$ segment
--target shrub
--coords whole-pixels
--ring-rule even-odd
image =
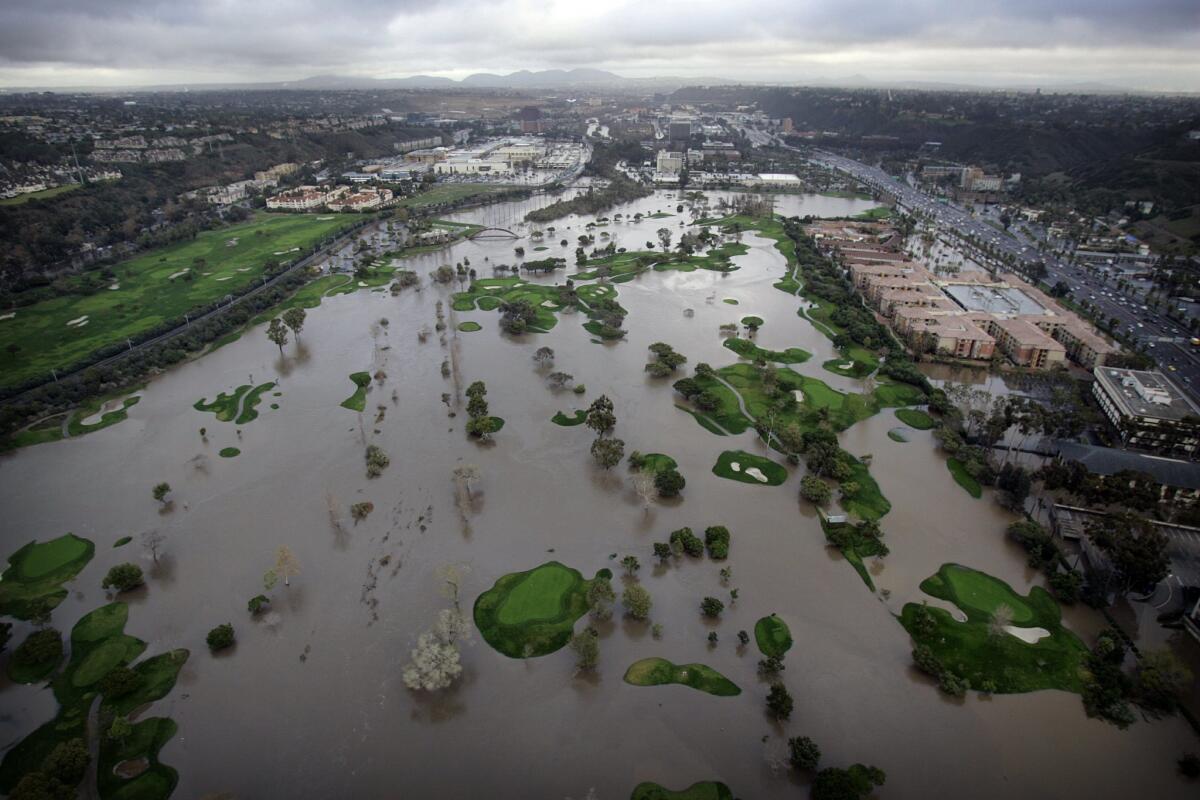
[[[684,488],[686,484],[685,478],[674,468],[670,468],[658,472],[655,477],[655,486],[660,497],[667,498],[677,496]]]
[[[115,566],[111,568],[102,582],[102,588],[107,589],[112,588],[119,592],[126,592],[144,584],[144,577],[142,569],[134,564],[126,562]]]
[[[12,657],[14,662],[24,665],[34,665],[45,664],[52,661],[56,663],[62,658],[64,650],[60,632],[53,628],[45,628],[31,633],[15,650]]]
[[[820,748],[810,737],[792,737],[788,742],[790,761],[793,767],[799,770],[812,771],[818,768],[821,756]]]
[[[768,710],[776,720],[785,720],[789,718],[794,706],[793,698],[782,683],[777,682],[772,684],[766,701]]]
[[[948,670],[944,670],[939,678],[939,689],[943,692],[954,697],[963,697],[970,688],[970,684],[968,679],[960,677],[954,673]]]
[[[710,526],[705,531],[705,545],[711,558],[718,559],[727,559],[730,539],[730,534],[727,528],[723,526]]]
[[[142,680],[138,673],[126,667],[119,666],[113,669],[100,680],[98,687],[105,698],[110,700],[125,696],[133,692],[141,686]]]
[[[631,617],[642,620],[648,618],[652,605],[651,593],[639,584],[633,584],[624,590],[622,597],[622,602]]]
[[[91,759],[88,748],[83,739],[76,738],[61,742],[49,753],[42,765],[42,772],[68,786],[76,786],[84,777]]]
[[[671,532],[669,539],[671,548],[677,552],[684,552],[691,556],[699,557],[703,555],[704,549],[703,542],[697,537],[693,533],[689,526]]]
[[[717,598],[709,597],[705,597],[701,603],[701,610],[705,617],[714,618],[718,618],[724,609],[724,603]]]
[[[270,604],[269,598],[264,595],[260,594],[251,599],[248,603],[248,611],[252,614],[258,614],[264,610],[266,606]]]
[[[206,642],[211,651],[214,652],[227,648],[233,645],[235,641],[235,635],[233,626],[229,623],[225,623],[214,627],[207,635]]]

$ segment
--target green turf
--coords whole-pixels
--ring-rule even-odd
[[[1035,586],[1026,597],[1021,596],[1005,583],[989,575],[959,565],[947,564],[919,586],[926,594],[955,604],[967,618],[965,622],[957,622],[950,613],[940,608],[926,607],[936,624],[932,631],[922,632],[915,623],[921,605],[910,603],[904,606],[900,620],[915,642],[928,646],[944,667],[970,682],[977,691],[990,681],[999,694],[1055,689],[1078,692],[1083,688],[1083,669],[1088,649],[1074,634],[1062,627],[1060,610],[1050,593]],[[1013,626],[1048,630],[1051,634],[1033,644],[1005,632],[990,630],[992,615],[1001,604],[1013,610]]]
[[[749,327],[760,327],[764,325],[764,321],[761,317],[750,315],[741,318],[741,325]]]
[[[848,378],[861,379],[872,373],[876,367],[866,363],[842,357],[826,360],[822,365],[825,370]]]
[[[362,371],[350,374],[349,379],[355,384],[356,389],[352,395],[341,403],[341,407],[360,412],[365,410],[367,391],[371,380],[369,372]]]
[[[325,221],[312,215],[259,213],[251,222],[199,233],[194,239],[151,251],[114,266],[116,291],[105,287],[86,295],[67,294],[17,308],[17,317],[0,324],[0,353],[14,345],[20,349],[4,359],[0,381],[5,387],[50,374],[50,369],[67,370],[107,346],[125,343],[126,338],[141,335],[170,320],[239,292],[259,281],[267,261],[289,262],[319,241],[355,220],[341,215]],[[89,272],[63,279],[69,287],[80,287],[95,277]],[[87,324],[69,328],[66,323],[87,316]],[[190,281],[178,273],[190,273]],[[236,238],[237,245],[226,244]]]
[[[239,448],[233,447],[224,447],[218,453],[221,458],[233,458],[238,456],[241,452]]]
[[[906,437],[903,429],[890,429],[887,434],[890,439],[897,442],[904,443],[909,441]]]
[[[860,520],[869,520],[878,521],[890,511],[891,505],[884,495],[866,465],[854,458],[851,463],[851,475],[846,483],[858,483],[858,491],[848,496],[844,495],[839,498],[839,504],[847,511]]]
[[[29,192],[12,197],[0,199],[0,207],[5,206],[10,206],[21,205],[32,200],[47,200],[60,195],[71,192],[81,187],[76,183],[70,183],[33,192]]]
[[[982,496],[982,487],[976,479],[968,473],[964,464],[957,459],[953,458],[949,458],[946,463],[949,470],[955,482],[972,496],[977,499]]]
[[[124,536],[116,540],[113,545],[114,548],[122,547],[132,541],[132,537],[128,536]]]
[[[632,792],[630,800],[734,800],[733,792],[723,783],[708,781],[693,784],[685,789],[677,791],[673,791],[653,782],[644,782],[637,785]]]
[[[551,419],[552,422],[558,425],[566,427],[576,426],[582,424],[586,421],[587,414],[586,410],[581,409],[576,411],[571,415],[567,415],[560,411],[555,414]]]
[[[894,412],[897,418],[910,427],[919,430],[928,430],[933,428],[936,424],[932,417],[920,410],[907,408],[900,408]]]
[[[791,647],[793,643],[789,628],[786,623],[775,614],[760,618],[756,623],[754,631],[757,645],[762,655],[782,658]]]
[[[63,584],[73,579],[93,557],[95,548],[91,541],[69,534],[44,542],[30,542],[9,556],[9,565],[0,577],[0,614],[24,620],[34,619],[42,612],[48,613],[66,597],[67,592]]]
[[[192,406],[198,411],[214,413],[217,420],[243,425],[257,418],[256,406],[261,402],[262,396],[276,385],[274,382],[268,382],[252,388],[249,384],[240,385],[231,394],[220,393],[211,403],[202,398]],[[239,415],[239,405],[242,409]]]
[[[735,352],[742,358],[753,361],[761,360],[787,364],[794,364],[806,362],[811,357],[811,353],[799,348],[792,347],[782,351],[770,350],[762,348],[747,339],[735,338],[725,338],[723,346]]]
[[[485,641],[496,650],[512,658],[535,657],[552,653],[566,645],[570,638],[576,621],[587,611],[586,593],[590,582],[583,579],[579,572],[554,560],[528,571],[507,574],[498,579],[493,587],[479,596],[474,605],[474,619]]]
[[[884,206],[878,206],[856,215],[855,219],[867,221],[875,221],[889,219],[893,216],[893,212],[891,208]]]
[[[733,305],[739,305],[739,300],[732,298],[725,298],[722,302],[726,304]]]
[[[686,686],[716,696],[735,696],[741,693],[740,687],[712,668],[702,664],[692,664],[676,665],[665,659],[653,657],[639,660],[631,665],[623,676],[626,683],[641,687],[674,684]]]
[[[9,748],[0,764],[0,792],[9,792],[23,774],[37,769],[55,745],[73,738],[88,739],[87,720],[101,680],[112,668],[129,665],[145,651],[146,643],[123,632],[129,611],[125,603],[112,603],[89,612],[72,628],[70,658],[65,669],[54,677],[51,687],[60,707],[56,717]],[[175,733],[174,723],[165,719],[145,719],[135,725],[134,733],[121,744],[101,740],[99,791],[101,799],[124,798],[131,800],[166,800],[175,784],[175,771],[157,761],[157,752]],[[106,720],[114,714],[128,714],[164,697],[171,690],[188,656],[187,650],[176,650],[142,661],[131,668],[142,680],[132,692],[112,701],[103,699],[99,717]],[[147,757],[150,768],[139,777],[127,781],[112,775],[111,769],[121,759]]]
[[[456,329],[462,332],[475,332],[479,331],[483,328],[479,323],[472,321],[466,321],[459,324]]]
[[[659,453],[648,453],[642,455],[642,470],[655,474],[668,470],[677,469],[678,465],[675,459],[667,455]]]
[[[713,474],[723,478],[759,486],[779,486],[788,478],[788,470],[781,465],[764,457],[738,450],[728,450],[721,453],[712,469]],[[747,470],[753,468],[760,470],[766,480],[762,481],[748,474]],[[733,469],[735,462],[739,467],[738,471]]]

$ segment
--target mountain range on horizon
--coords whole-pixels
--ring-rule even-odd
[[[1029,83],[1001,85],[988,85],[951,82],[904,80],[877,80],[861,74],[832,78],[820,76],[787,81],[754,81],[712,77],[661,76],[642,78],[625,77],[606,70],[591,68],[520,70],[506,74],[482,72],[469,75],[459,80],[440,76],[420,75],[392,78],[381,78],[350,75],[322,74],[291,81],[233,83],[229,82],[111,87],[80,86],[74,87],[22,87],[0,88],[0,93],[40,91],[114,93],[167,91],[272,90],[315,90],[446,89],[545,90],[565,89],[669,91],[687,86],[716,86],[725,85],[819,87],[834,88],[921,89],[935,91],[998,91],[1005,90],[1108,94],[1144,94],[1149,92],[1100,82],[1048,84]]]

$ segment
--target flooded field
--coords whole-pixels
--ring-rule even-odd
[[[679,788],[700,780],[722,780],[743,798],[796,797],[802,781],[770,767],[789,736],[811,735],[829,766],[874,763],[888,773],[883,797],[1185,797],[1191,790],[1174,775],[1174,760],[1197,743],[1183,720],[1140,721],[1126,732],[1086,716],[1079,696],[1059,691],[950,701],[911,666],[911,640],[895,618],[904,603],[924,599],[917,585],[947,561],[982,569],[1025,593],[1041,578],[1002,534],[1011,517],[987,496],[977,501],[955,485],[929,431],[909,431],[906,444],[887,437],[899,423],[889,408],[842,433],[841,445],[855,455],[873,454],[871,470],[893,509],[881,522],[892,555],[868,565],[879,591],[873,594],[826,541],[811,506],[798,500],[799,468],[778,488],[720,479],[710,471],[724,449],[771,455],[752,433],[719,438],[679,408],[670,382],[646,376],[647,345],[666,341],[695,363],[732,364],[717,327],[753,314],[765,322],[755,341],[766,349],[804,348],[814,357],[792,368],[844,391],[863,391],[863,383],[821,369],[837,352],[796,310],[801,301],[773,288],[785,264],[768,239],[746,233],[736,272],[648,272],[617,286],[629,333],[621,343],[599,345],[583,327],[584,315],[563,313],[551,333],[502,335],[497,311],[451,312],[452,286],[337,295],[310,311],[300,340],[279,351],[257,327],[237,341],[151,381],[126,421],[82,438],[24,449],[0,459],[3,552],[71,531],[96,542],[96,553],[52,618],[61,631],[105,600],[100,579],[112,564],[137,559],[149,572],[148,587],[133,593],[126,631],[149,642],[151,653],[182,647],[192,651],[175,690],[152,708],[180,725],[161,759],[181,772],[176,797],[428,797],[581,798],[593,787],[603,800],[625,799],[641,780]],[[508,659],[479,639],[463,650],[464,675],[452,690],[429,697],[406,690],[400,675],[417,637],[448,604],[436,570],[460,564],[464,607],[504,575],[556,560],[588,576],[637,554],[663,637],[619,615],[602,626],[597,673],[577,678],[569,649],[529,660]],[[669,454],[688,481],[682,499],[642,508],[624,463],[605,473],[589,457],[590,430],[551,424],[553,414],[583,408],[602,393],[614,400],[617,436],[632,450]],[[733,532],[729,561],[740,597],[717,625],[699,615],[702,596],[729,597],[711,559],[687,559],[656,568],[650,546],[676,528],[719,525]],[[772,611],[787,622],[795,641],[783,677],[797,704],[783,727],[766,717],[754,646],[739,655],[735,635]],[[482,278],[525,246],[527,260],[561,253],[570,263],[588,218],[559,219],[538,253],[528,239],[467,241],[407,261],[419,273],[467,259]],[[682,686],[636,687],[621,681],[629,664],[652,656],[710,665],[743,689],[739,697],[714,697]],[[463,409],[451,418],[441,396],[455,390],[440,368],[454,350],[462,382],[485,381],[492,413],[506,421],[490,447],[467,440]],[[0,739],[11,744],[55,714],[48,691],[5,683],[0,691]],[[643,248],[661,226],[681,233],[674,194],[660,194],[609,212],[676,215],[596,227],[629,249]],[[239,427],[192,408],[197,400],[276,380],[254,420]],[[246,612],[281,544],[295,552],[302,574],[272,591],[273,611],[256,621]],[[783,213],[856,214],[870,202],[789,195],[776,204]],[[462,212],[455,219],[495,227],[515,227],[535,200]],[[530,356],[543,344],[556,350],[555,368],[572,374],[587,392],[551,391]],[[475,501],[466,526],[456,505],[452,471],[465,463],[479,467]],[[354,390],[350,373],[386,373],[368,392],[363,414],[339,406]],[[204,647],[205,632],[226,621],[238,630],[236,648],[214,657]],[[1098,614],[1067,608],[1065,624],[1087,640],[1103,624]],[[136,550],[136,534],[154,528],[167,536],[158,565]],[[392,460],[380,478],[365,478],[364,447],[380,446]],[[438,299],[448,314],[445,343],[417,333],[434,325]],[[162,510],[150,492],[159,480],[172,485],[172,510]],[[363,500],[375,511],[355,525],[345,509]],[[575,270],[568,270],[526,280],[554,284]],[[478,333],[454,333],[467,320],[480,324]],[[330,508],[340,509],[342,532],[330,524]]]

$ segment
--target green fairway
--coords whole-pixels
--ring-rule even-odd
[[[928,430],[933,428],[936,424],[932,417],[923,411],[915,409],[901,408],[895,411],[896,417],[910,427],[919,430]]]
[[[84,287],[96,279],[92,272],[65,278],[66,284],[81,293],[58,296],[15,309],[15,316],[0,323],[0,372],[4,386],[18,385],[27,380],[49,375],[52,368],[63,372],[106,348],[125,344],[126,337],[137,337],[173,320],[183,321],[184,314],[211,304],[259,282],[267,261],[288,263],[355,220],[341,215],[326,219],[301,214],[259,214],[251,222],[199,233],[194,239],[152,251],[113,266],[113,282],[88,294]]]
[[[555,414],[551,419],[552,422],[558,425],[566,427],[576,426],[582,424],[586,421],[587,414],[586,410],[581,409],[576,411],[571,415],[567,415],[560,411]]]
[[[194,404],[195,409],[204,412],[213,412],[219,421],[233,422],[238,425],[243,425],[257,418],[258,414],[255,408],[261,401],[262,395],[277,385],[273,382],[268,382],[253,388],[248,384],[240,385],[230,394],[221,393],[209,404],[203,398]]]
[[[794,364],[806,362],[811,357],[811,353],[799,348],[792,347],[782,351],[764,349],[749,340],[738,338],[725,338],[723,346],[735,352],[742,358],[753,361],[761,360],[787,364]]]
[[[761,618],[756,622],[754,632],[757,645],[762,655],[782,658],[791,647],[793,642],[787,623],[774,614]]]
[[[349,379],[355,384],[356,388],[353,394],[341,403],[341,407],[360,412],[365,410],[367,390],[370,384],[371,378],[368,372],[363,371],[350,374]]]
[[[0,614],[24,620],[30,620],[57,607],[68,594],[63,584],[73,579],[93,557],[95,548],[91,541],[69,534],[44,542],[30,542],[9,556],[9,565],[0,577]]]
[[[1087,649],[1080,639],[1062,626],[1060,608],[1048,591],[1034,586],[1027,596],[1022,596],[1001,580],[967,567],[947,563],[919,586],[926,594],[955,604],[967,619],[961,623],[944,609],[912,603],[906,604],[899,619],[916,643],[929,647],[943,668],[968,681],[973,689],[990,688],[997,693],[1013,693],[1052,689],[1080,692]],[[1011,610],[1011,630],[1027,629],[1037,641],[1028,641],[1006,630],[995,630],[992,621],[997,609],[1003,606]],[[919,623],[923,615],[932,622]]]
[[[31,733],[6,752],[0,764],[0,791],[8,793],[23,775],[37,769],[57,744],[76,738],[87,739],[87,719],[102,679],[115,668],[130,665],[146,649],[146,643],[124,632],[129,607],[124,603],[112,603],[93,610],[78,621],[71,631],[70,659],[64,669],[54,677],[51,687],[60,707],[55,718]],[[141,800],[166,800],[176,783],[176,772],[157,761],[157,752],[175,733],[175,724],[167,719],[144,719],[135,724],[134,733],[119,745],[100,736],[100,773],[97,778],[102,800],[109,798]],[[131,667],[138,680],[131,690],[112,700],[103,697],[100,707],[100,719],[109,719],[114,714],[126,715],[164,697],[172,689],[188,655],[188,650],[174,650],[145,660]],[[128,780],[112,774],[112,767],[120,760],[146,758],[150,767],[139,776]]]
[[[878,484],[864,464],[855,458],[851,463],[851,477],[844,483],[856,483],[859,489],[851,495],[842,495],[839,499],[839,504],[847,511],[859,519],[877,521],[891,511],[891,504],[882,493]]]
[[[590,584],[579,572],[553,560],[532,570],[503,575],[491,589],[481,594],[474,604],[474,619],[485,641],[496,650],[512,658],[535,657],[555,652],[568,643],[576,621],[587,611],[586,593]],[[611,572],[603,570],[599,574],[611,577]]]
[[[978,481],[968,473],[964,464],[955,458],[949,458],[946,463],[949,470],[955,482],[973,497],[979,499],[982,495],[982,488]]]
[[[637,785],[633,791],[630,800],[734,800],[733,792],[723,783],[707,781],[696,783],[680,791],[673,791],[653,782],[644,782]]]
[[[723,451],[712,469],[714,475],[736,481],[761,486],[778,486],[787,480],[788,472],[786,468],[768,458],[738,450]]]
[[[716,696],[735,696],[741,693],[740,688],[727,678],[715,670],[703,664],[692,664],[676,665],[663,658],[652,657],[639,660],[629,667],[624,676],[625,682],[640,687],[674,684],[683,685]]]

